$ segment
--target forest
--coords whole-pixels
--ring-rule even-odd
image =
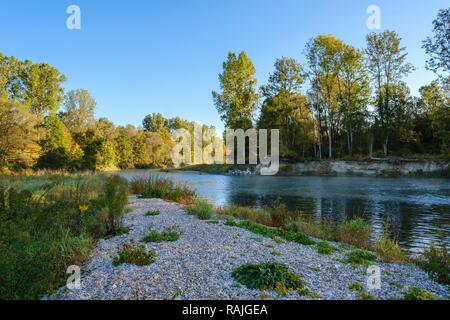
[[[213,102],[226,128],[235,129],[263,128],[268,129],[280,129],[280,156],[290,161],[333,159],[363,160],[373,157],[401,157],[431,159],[450,159],[450,45],[448,39],[450,22],[450,9],[442,9],[433,22],[433,33],[423,41],[423,48],[429,56],[425,66],[436,74],[436,80],[421,87],[418,96],[413,96],[405,81],[414,68],[408,61],[407,48],[403,47],[401,38],[394,30],[367,34],[365,48],[357,48],[330,34],[322,34],[311,39],[304,47],[306,64],[302,65],[294,58],[286,57],[278,58],[266,84],[258,86],[255,67],[245,51],[238,53],[229,53],[219,77],[220,91],[212,93]],[[178,117],[169,119],[158,113],[151,113],[143,119],[141,126],[117,126],[107,119],[94,117],[96,101],[86,89],[66,91],[62,87],[67,78],[56,68],[46,63],[34,63],[29,60],[22,61],[12,56],[0,55],[0,171],[8,173],[25,169],[84,170],[107,170],[136,168],[171,167],[172,132],[180,128],[193,130],[194,123]]]

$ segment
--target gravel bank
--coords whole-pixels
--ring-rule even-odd
[[[360,282],[364,288],[367,282],[366,269],[362,266],[356,268],[341,262],[349,251],[343,249],[328,256],[318,254],[315,246],[308,246],[287,242],[279,243],[239,228],[226,226],[221,222],[217,224],[211,224],[186,214],[181,205],[166,202],[159,199],[138,199],[130,196],[130,208],[134,210],[124,216],[123,225],[130,228],[130,233],[100,241],[95,249],[89,262],[83,267],[81,276],[82,288],[78,290],[61,289],[48,299],[257,299],[265,298],[280,299],[311,299],[311,297],[301,297],[295,292],[284,298],[270,291],[263,292],[248,289],[235,283],[231,275],[232,269],[243,264],[273,261],[285,263],[294,272],[301,276],[307,287],[321,299],[358,299],[358,294],[348,288],[351,283]],[[441,298],[446,298],[449,294],[448,288],[429,279],[428,275],[416,266],[375,262],[381,269],[381,289],[368,291],[373,296],[379,299],[402,298],[405,291],[410,287],[416,287],[427,291]],[[179,227],[183,233],[178,241],[161,243],[145,243],[147,250],[154,250],[156,254],[156,262],[150,265],[141,267],[127,264],[113,267],[111,261],[124,244],[141,243],[141,239],[147,234],[149,227],[160,232],[170,227]],[[144,216],[148,210],[160,210],[160,216]]]

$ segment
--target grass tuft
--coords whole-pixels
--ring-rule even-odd
[[[193,203],[185,207],[185,211],[190,214],[197,216],[199,219],[204,220],[209,220],[214,214],[215,213],[214,208],[210,203],[205,200],[201,199],[196,199]]]
[[[361,218],[357,218],[348,220],[338,226],[336,232],[336,240],[342,242],[355,246],[359,248],[367,248],[369,244],[369,240],[371,233],[371,227]]]
[[[411,288],[409,288],[407,292],[404,293],[404,299],[407,300],[434,300],[438,299],[432,294],[420,289],[413,287]]]
[[[157,242],[155,243],[164,242],[168,242],[177,241],[180,237],[182,232],[176,229],[169,229],[162,232],[158,232],[154,230],[150,230],[148,235],[143,238],[142,241],[147,242]]]
[[[158,210],[154,210],[150,211],[147,211],[145,214],[145,216],[156,216],[160,215],[160,211]]]
[[[320,254],[325,255],[329,255],[338,250],[338,249],[326,242],[320,242],[316,245],[317,249],[317,252]]]
[[[376,255],[368,251],[360,249],[356,249],[352,251],[351,252],[344,261],[344,262],[353,264],[354,265],[358,265],[360,264],[367,265],[369,261],[373,261],[376,260]]]
[[[140,266],[148,265],[153,263],[156,261],[155,254],[153,251],[146,252],[145,246],[141,245],[137,246],[133,245],[124,245],[124,247],[119,251],[118,256],[114,258],[112,262],[113,266],[117,266],[125,263],[132,264]]]
[[[135,178],[131,183],[131,189],[134,194],[139,194],[143,198],[159,198],[176,202],[184,204],[189,204],[193,202],[196,197],[196,193],[188,187],[181,183],[177,183],[170,179],[157,176],[149,176],[145,178]]]
[[[286,295],[291,291],[304,289],[304,285],[299,276],[289,271],[288,267],[284,264],[273,262],[264,262],[266,263],[254,264],[248,264],[240,266],[232,271],[232,275],[235,281],[245,286],[250,289],[267,290],[274,291],[281,295]]]
[[[405,255],[400,248],[400,247],[396,241],[389,239],[382,239],[377,241],[374,246],[374,250],[379,258],[386,262],[401,262],[405,261]]]

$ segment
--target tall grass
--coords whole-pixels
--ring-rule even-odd
[[[88,258],[96,239],[115,232],[120,226],[120,219],[127,201],[127,181],[115,176],[88,176],[42,176],[35,179],[31,177],[0,181],[0,299],[35,299],[50,293],[57,287],[63,284],[66,277],[66,270],[69,265],[80,265]]]
[[[131,181],[131,190],[133,194],[137,194],[144,198],[159,198],[167,200],[173,201],[184,204],[190,204],[194,201],[197,193],[184,184],[175,182],[173,180],[159,176],[149,176],[145,178],[136,178]]]

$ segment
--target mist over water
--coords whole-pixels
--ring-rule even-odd
[[[269,176],[228,176],[204,174],[186,171],[163,173],[153,170],[127,170],[119,172],[123,176],[129,178],[154,174],[167,176],[177,181],[184,182],[196,190],[200,197],[206,198],[217,206],[236,204],[262,207],[278,199],[292,210],[299,210],[306,214],[311,214],[317,219],[325,219],[334,223],[360,215],[370,223],[374,231],[374,238],[381,235],[387,223],[392,237],[398,240],[403,249],[412,252],[419,252],[425,247],[442,239],[450,246],[450,179],[348,177],[291,176],[287,177]]]

